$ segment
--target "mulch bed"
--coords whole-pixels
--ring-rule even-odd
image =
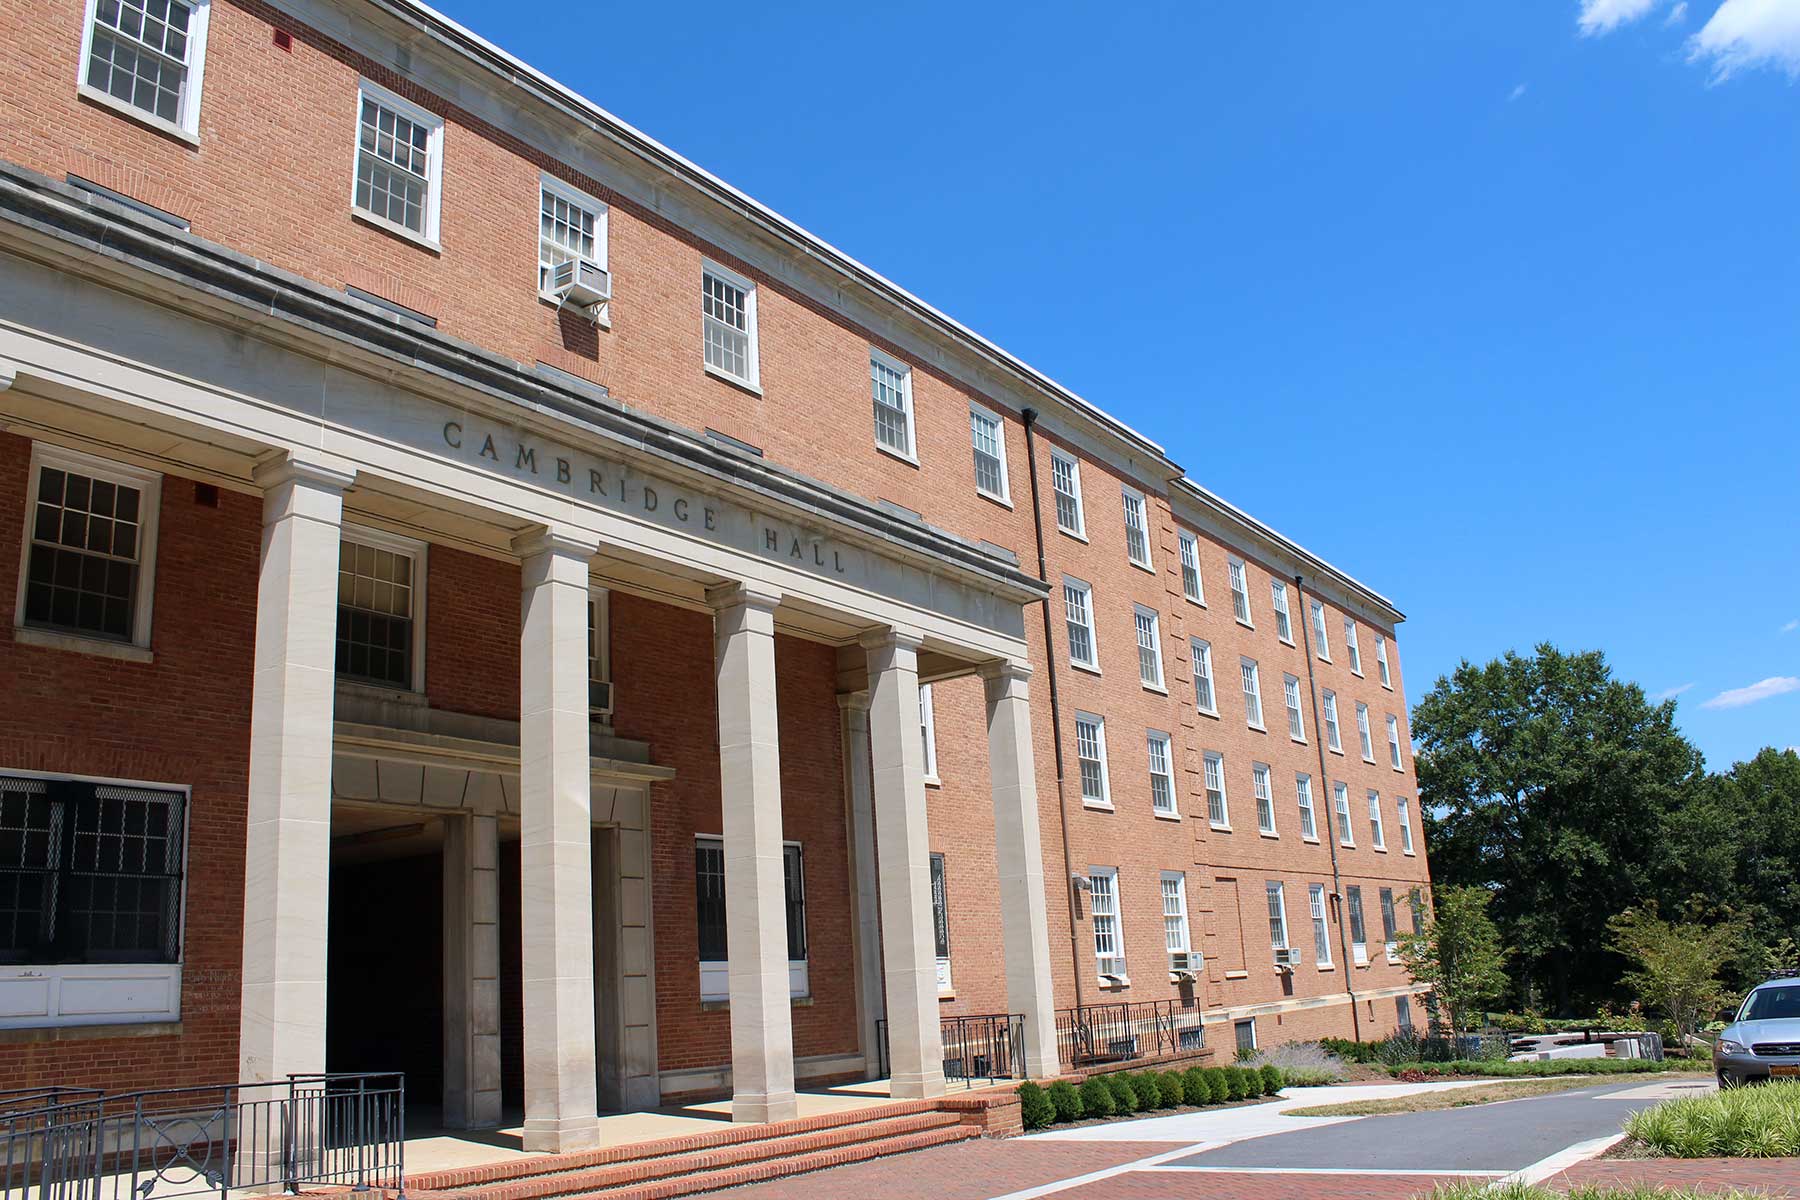
[[[1076,1121],[1055,1123],[1040,1130],[1028,1131],[1032,1133],[1081,1128],[1096,1125],[1125,1123],[1153,1118],[1209,1111],[1220,1111],[1269,1103],[1281,1097],[1261,1097],[1201,1106],[1185,1105],[1122,1116],[1086,1118]]]

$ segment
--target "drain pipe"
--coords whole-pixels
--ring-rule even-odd
[[[1350,1003],[1354,1040],[1361,1042],[1358,1003],[1352,980],[1355,965],[1350,954],[1343,912],[1343,892],[1338,853],[1338,837],[1334,824],[1335,806],[1329,793],[1331,785],[1326,757],[1325,736],[1310,640],[1311,612],[1302,576],[1296,573],[1294,580],[1298,595],[1313,719],[1313,729],[1319,764],[1321,795],[1325,800],[1326,828],[1332,868],[1334,905],[1338,910],[1338,937],[1346,990]]]
[[[1084,1007],[1080,942],[1076,927],[1076,908],[1074,892],[1074,871],[1070,854],[1064,763],[1064,752],[1050,600],[1046,594],[1042,608],[1046,652],[1045,667],[1053,734],[1053,751],[1065,887],[1068,891],[1070,949],[1077,1010]],[[1037,411],[1026,407],[1022,412],[1027,450],[1027,459],[1037,557],[1037,574],[1040,581],[1048,585],[1044,534],[1034,436]]]

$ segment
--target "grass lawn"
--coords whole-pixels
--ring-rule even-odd
[[[1442,1110],[1523,1098],[1610,1082],[1590,1077],[1559,1077],[1544,1079],[1518,1080],[1435,1091],[1399,1097],[1315,1106],[1288,1110],[1285,1115],[1307,1117],[1363,1116]]]

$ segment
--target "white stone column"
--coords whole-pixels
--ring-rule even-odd
[[[499,1125],[501,1118],[501,1078],[497,819],[492,813],[453,814],[444,818],[443,878],[444,890],[443,922],[445,1074],[443,1088],[444,1122],[448,1128],[479,1128]]]
[[[588,565],[598,545],[558,531],[544,531],[514,543],[523,560],[520,758],[522,949],[525,1101],[524,1149],[565,1153],[598,1145],[592,897],[592,840],[587,648]]]
[[[867,1070],[873,1078],[879,1071],[878,1023],[885,1018],[879,901],[869,725],[870,694],[865,691],[839,695],[853,904],[853,937],[860,1040]]]
[[[239,1079],[245,1082],[283,1080],[287,1074],[324,1071],[336,599],[344,491],[354,474],[288,457],[258,467],[254,480],[266,490],[258,587],[248,777]]]
[[[779,594],[734,585],[708,594],[715,611],[715,656],[719,731],[733,1082],[733,1120],[743,1122],[777,1121],[796,1117],[786,919],[773,624]]]
[[[1009,1011],[1023,1014],[1026,1074],[1037,1079],[1060,1074],[1047,918],[1047,908],[1028,689],[1030,666],[1017,660],[987,663],[980,671],[985,682],[1000,907]]]
[[[882,946],[885,972],[891,1095],[897,1099],[940,1096],[945,1090],[930,880],[930,864],[916,655],[921,639],[892,629],[863,638],[868,657],[873,800],[878,842]]]

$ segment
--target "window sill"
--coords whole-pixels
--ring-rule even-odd
[[[1356,844],[1353,842],[1348,842],[1340,841],[1339,846],[1340,849],[1352,850],[1356,849]]]
[[[1246,970],[1229,970],[1224,973],[1224,978],[1228,980],[1239,980],[1248,978],[1250,973]]]
[[[1009,497],[992,493],[978,487],[975,492],[978,496],[1010,511],[1014,508]]]
[[[1152,563],[1142,562],[1128,558],[1129,564],[1136,568],[1154,576],[1156,574],[1155,569]]]
[[[1070,664],[1072,668],[1086,672],[1096,676],[1101,676],[1102,672],[1099,666],[1085,663],[1071,659]]]
[[[938,999],[940,1003],[950,1002],[956,1000],[956,994],[954,990],[938,991]]]
[[[1335,964],[1331,963],[1321,963],[1316,965],[1316,971],[1323,973],[1336,972]]]
[[[928,774],[923,777],[923,782],[926,787],[939,788],[943,787],[941,778],[933,774]]]
[[[1364,755],[1362,761],[1368,765],[1377,765],[1375,759],[1371,756]]]
[[[1403,850],[1403,855],[1408,857],[1412,857],[1416,856],[1416,851],[1412,850]]]
[[[1290,741],[1295,744],[1303,746],[1309,745],[1307,739],[1303,737],[1298,737],[1290,734]]]
[[[1277,831],[1263,830],[1259,830],[1259,837],[1271,840],[1279,840],[1279,835]]]
[[[337,690],[379,701],[422,707],[429,707],[428,698],[424,692],[400,686],[379,684],[366,681],[339,677],[334,683]]]
[[[184,1032],[182,1022],[178,1020],[100,1024],[32,1026],[0,1029],[0,1045],[34,1044],[121,1038],[178,1037]]]
[[[1371,848],[1376,852],[1384,854],[1388,852],[1386,845],[1375,845]]]
[[[704,374],[756,396],[761,397],[763,392],[758,382],[734,375],[708,363],[703,363]]]
[[[1216,720],[1221,719],[1220,714],[1216,708],[1197,708],[1196,710],[1199,715],[1209,717]]]
[[[1291,636],[1285,637],[1278,636],[1278,641],[1282,644],[1291,648],[1295,646],[1295,644]]]
[[[1203,609],[1208,608],[1204,599],[1198,598],[1184,593],[1184,599],[1190,604]]]
[[[721,1012],[730,1010],[731,1004],[730,999],[702,999],[700,1003],[701,1012]],[[790,997],[790,1007],[795,1008],[803,1008],[812,1007],[815,1002],[811,995]]]
[[[1153,817],[1158,820],[1173,822],[1178,822],[1182,819],[1178,812],[1162,812],[1153,810]]]
[[[404,226],[372,213],[353,206],[351,212],[352,218],[381,232],[389,234],[438,256],[442,256],[442,248],[439,242]]]
[[[1142,684],[1143,690],[1167,697],[1169,693],[1166,687],[1162,685],[1145,682]]]
[[[1316,845],[1320,844],[1320,839],[1315,836],[1308,837],[1304,836],[1302,837],[1303,842],[1310,845]]]
[[[1057,531],[1065,536],[1087,545],[1089,541],[1084,532],[1069,529],[1058,524]]]
[[[1247,729],[1263,734],[1267,735],[1267,729],[1265,725],[1258,723],[1247,721]]]
[[[1084,798],[1082,804],[1084,810],[1111,813],[1116,811],[1115,807],[1112,803],[1108,802],[1091,801]]]
[[[26,626],[14,626],[14,639],[16,643],[50,649],[86,654],[129,662],[149,664],[154,662],[154,652],[147,647],[90,636]]]
[[[1353,667],[1350,672],[1356,677],[1360,679],[1364,678],[1364,673],[1359,669]]]
[[[1252,621],[1241,618],[1234,618],[1237,624],[1247,629],[1255,630],[1255,627]]]
[[[1333,660],[1329,654],[1322,653],[1317,656],[1318,661],[1328,664],[1332,664]]]
[[[1234,832],[1233,828],[1228,824],[1222,824],[1209,822],[1209,829],[1215,832],[1230,833]]]
[[[1344,752],[1339,746],[1328,746],[1329,752],[1336,755],[1343,756]]]
[[[877,440],[874,444],[878,452],[888,457],[917,469],[921,467],[919,460],[914,454],[905,453],[883,444]]]
[[[1109,978],[1103,976],[1097,978],[1097,984],[1101,991],[1116,992],[1127,990],[1131,987],[1131,982],[1128,976],[1117,976]]]
[[[197,133],[137,108],[81,81],[78,85],[79,97],[106,108],[155,132],[167,135],[196,148],[201,144]]]

